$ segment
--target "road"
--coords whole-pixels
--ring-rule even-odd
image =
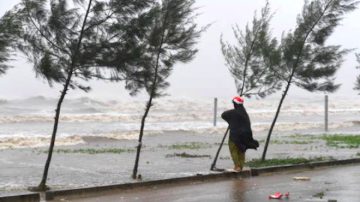
[[[163,185],[145,188],[122,191],[117,191],[99,195],[92,196],[87,198],[70,199],[62,198],[57,201],[92,202],[130,201],[145,202],[167,202],[171,201],[182,202],[191,202],[204,201],[208,202],[227,201],[245,202],[252,201],[256,202],[267,201],[321,201],[354,202],[360,202],[360,164],[332,167],[326,168],[320,168],[304,171],[295,171],[278,173],[274,173],[264,176],[253,177],[244,179],[234,179],[210,181],[205,182],[183,183],[168,185]],[[291,196],[287,199],[277,200],[269,200],[268,196],[275,192],[289,192]],[[296,181],[292,178],[296,176],[305,176],[311,179],[308,181]]]

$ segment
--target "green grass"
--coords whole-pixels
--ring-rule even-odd
[[[270,144],[280,144],[284,143],[280,140],[272,139],[274,140],[270,140]]]
[[[320,138],[326,141],[326,145],[330,147],[343,148],[359,148],[360,146],[360,135],[350,135],[340,134],[337,134],[333,135],[324,135]]]
[[[311,140],[307,141],[303,140],[304,141],[293,140],[295,141],[289,141],[289,144],[310,144],[314,142],[315,141],[309,141]]]
[[[222,143],[217,143],[219,142],[215,143],[213,144],[217,146],[218,146]],[[225,143],[224,141],[223,146],[228,146],[228,143]]]
[[[229,160],[232,159],[228,156],[226,156],[224,157],[220,156],[219,159],[224,160]]]
[[[167,154],[166,157],[167,158],[177,157],[184,158],[211,158],[211,156],[209,155],[202,155],[190,154],[184,152],[182,153]]]
[[[274,139],[270,140],[270,144],[300,144],[298,145],[305,144],[309,144],[314,143],[313,138],[314,138],[313,136],[297,134],[293,134],[295,135],[286,136],[287,139],[290,138],[291,140]],[[265,143],[265,140],[260,140],[259,143]],[[295,139],[297,140],[292,140]]]
[[[299,134],[294,134],[287,137],[298,139],[311,139],[315,137],[313,135]]]
[[[172,150],[197,150],[206,148],[210,148],[211,146],[211,145],[207,143],[195,142],[188,142],[180,144],[166,145],[160,145],[157,147],[166,148]]]
[[[306,163],[322,161],[331,159],[333,158],[318,157],[316,158],[307,159],[305,158],[291,158],[277,159],[279,158],[264,160],[266,161],[261,161],[260,159],[256,159],[246,162],[246,164],[247,166],[256,168],[257,167],[261,167],[276,166],[280,165],[297,164],[302,164]]]
[[[326,134],[319,136],[307,135],[297,134],[296,134],[288,136],[291,138],[295,138],[298,140],[291,142],[288,143],[293,144],[306,144],[315,142],[310,139],[318,139],[323,140],[325,141],[327,146],[331,147],[340,148],[347,148],[351,149],[354,148],[359,148],[360,146],[360,135],[337,134],[332,134],[330,135]],[[280,144],[287,143],[286,141],[280,141],[276,142],[275,140],[275,145],[276,143]]]
[[[292,141],[284,140],[271,140],[270,143],[273,144],[309,144],[314,142],[315,141],[305,140],[290,140]]]
[[[315,194],[314,193],[313,197],[322,199],[324,196],[325,195],[324,192],[320,192]]]
[[[69,154],[73,153],[90,154],[101,154],[108,153],[119,154],[127,152],[133,152],[136,150],[134,149],[130,149],[112,148],[104,148],[100,149],[92,148],[86,148],[84,149],[55,149],[54,152],[59,153]],[[43,151],[43,153],[47,153],[49,151]]]

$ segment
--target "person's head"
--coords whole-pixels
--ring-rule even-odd
[[[243,107],[244,99],[243,98],[239,96],[235,96],[232,100],[233,104],[234,104],[234,108],[237,109],[241,107],[242,105]]]

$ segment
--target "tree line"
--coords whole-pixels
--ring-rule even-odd
[[[206,27],[199,27],[195,22],[197,10],[194,6],[195,0],[106,0],[22,0],[19,4],[5,13],[0,20],[0,74],[5,74],[9,67],[8,63],[17,52],[23,53],[32,64],[37,77],[45,79],[52,87],[54,83],[62,85],[55,111],[53,127],[50,144],[41,182],[34,190],[47,190],[47,180],[58,127],[62,104],[70,89],[80,89],[87,92],[92,89],[87,82],[96,79],[125,83],[125,88],[133,96],[144,90],[148,95],[140,125],[137,149],[132,176],[136,180],[146,120],[153,105],[153,100],[164,95],[169,84],[167,80],[176,63],[187,63],[194,58],[198,50],[195,46]],[[322,91],[333,92],[340,86],[333,81],[336,71],[340,68],[344,55],[350,51],[337,46],[326,45],[325,43],[345,14],[355,9],[358,2],[353,0],[314,0],[310,2],[305,1],[303,11],[298,17],[295,29],[284,33],[280,40],[271,36],[270,23],[272,16],[268,2],[262,10],[259,18],[255,15],[251,25],[242,30],[237,26],[233,29],[237,42],[235,46],[221,39],[222,51],[227,65],[234,78],[238,94],[242,96],[263,98],[280,90],[284,90],[270,129],[262,158],[264,161],[270,138],[283,102],[291,86],[295,85],[310,91]],[[354,88],[360,91],[360,75]],[[356,56],[360,64],[360,55]]]

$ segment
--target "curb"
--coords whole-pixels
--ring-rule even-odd
[[[33,193],[31,194],[14,195],[6,196],[0,196],[0,202],[36,202],[40,201],[40,197],[39,193]]]
[[[160,185],[166,185],[184,182],[201,182],[209,180],[221,179],[232,178],[246,178],[251,176],[251,170],[244,170],[246,171],[235,173],[237,172],[224,172],[220,173],[202,174],[198,174],[193,176],[174,178],[159,180],[143,182],[139,182],[122,184],[109,185],[105,186],[91,187],[75,189],[69,189],[49,191],[45,192],[45,200],[52,200],[56,198],[64,196],[69,197],[76,195],[77,197],[83,195],[87,195],[101,192],[105,192],[115,190],[125,190],[132,189],[141,188]]]
[[[279,166],[275,166],[259,168],[255,168],[251,169],[251,175],[254,176],[258,176],[262,174],[268,173],[285,171],[303,169],[312,169],[316,167],[327,167],[339,165],[344,165],[351,164],[360,163],[360,158],[355,158],[353,159],[338,160],[330,161],[325,161],[309,163],[301,164],[289,165]]]

